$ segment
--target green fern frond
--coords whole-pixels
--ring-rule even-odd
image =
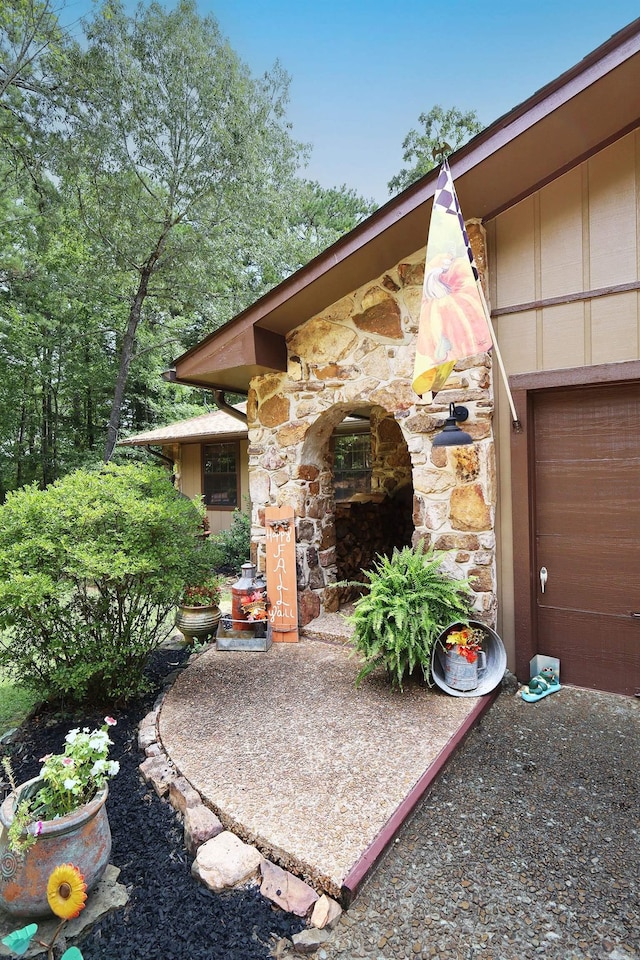
[[[446,554],[419,547],[396,549],[391,557],[378,555],[372,569],[364,572],[368,582],[368,592],[356,601],[349,621],[354,627],[353,645],[365,662],[356,679],[357,686],[378,667],[386,667],[392,686],[402,689],[403,678],[420,667],[428,681],[433,647],[438,637],[451,622],[467,620],[471,611],[470,584],[466,579],[457,580],[441,570]]]

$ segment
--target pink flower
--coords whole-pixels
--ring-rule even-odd
[[[62,761],[62,765],[66,767],[71,767],[75,765],[74,760],[70,757],[63,757]]]
[[[103,719],[105,719],[105,723],[109,726],[114,726],[118,723],[117,722],[114,718],[110,716],[107,716]]]
[[[36,823],[35,828],[35,837],[39,836],[42,832],[43,828],[43,821],[39,819]]]
[[[39,762],[47,762],[53,755],[49,753],[40,758]]]

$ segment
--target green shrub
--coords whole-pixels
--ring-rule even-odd
[[[403,678],[419,667],[425,679],[430,683],[430,668],[433,646],[438,637],[451,622],[465,620],[471,611],[470,588],[467,580],[456,580],[440,569],[446,554],[426,551],[420,545],[416,548],[405,547],[401,550],[395,550],[391,558],[379,555],[372,570],[364,572],[368,582],[369,592],[356,601],[354,612],[348,619],[355,627],[353,643],[365,662],[356,680],[356,686],[378,667],[385,667],[392,685],[402,689]]]
[[[222,531],[209,537],[208,544],[209,555],[213,566],[216,570],[233,573],[240,570],[242,564],[248,562],[250,558],[251,532],[251,523],[249,515],[234,509],[232,524],[229,530]]]
[[[0,630],[6,631],[0,641],[0,664],[18,683],[34,688],[44,698],[76,701],[127,699],[143,690],[143,671],[149,655],[173,627],[169,615],[189,577],[203,564],[197,532],[202,522],[202,509],[173,489],[162,469],[131,464],[74,472],[42,491],[32,486],[10,493],[0,509]]]

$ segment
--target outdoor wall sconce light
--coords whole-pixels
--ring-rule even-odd
[[[450,446],[467,445],[473,443],[472,437],[467,433],[460,429],[458,423],[466,421],[469,415],[468,409],[463,406],[457,406],[453,403],[450,403],[449,415],[442,430],[433,440],[433,446],[442,447]]]

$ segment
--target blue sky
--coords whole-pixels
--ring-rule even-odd
[[[327,187],[344,184],[383,204],[390,197],[385,184],[403,167],[402,142],[409,129],[417,126],[418,116],[436,104],[477,111],[481,121],[487,125],[563,72],[639,15],[637,0],[582,0],[539,0],[530,4],[519,0],[488,0],[484,2],[416,0],[394,4],[387,0],[317,0],[198,0],[201,14],[214,14],[231,45],[257,76],[279,61],[291,77],[289,116],[295,137],[312,145],[311,161],[304,174]],[[70,0],[67,13],[86,5],[80,0]]]

